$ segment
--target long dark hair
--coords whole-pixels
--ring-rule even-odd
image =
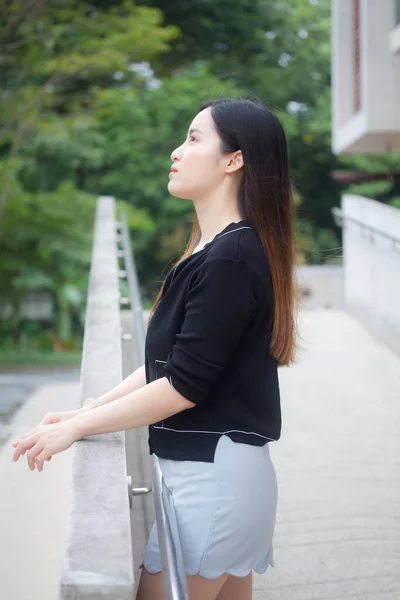
[[[298,296],[294,280],[294,268],[295,246],[293,231],[294,227],[295,210],[292,198],[289,166],[286,140],[283,128],[278,118],[260,102],[241,98],[226,98],[203,102],[200,111],[211,106],[211,114],[218,134],[221,140],[221,153],[231,153],[241,149],[244,164],[243,173],[238,196],[238,209],[242,219],[247,219],[259,236],[267,256],[271,271],[274,297],[274,315],[272,333],[269,346],[269,351],[280,367],[295,362]],[[195,211],[191,234],[185,252],[172,266],[172,268],[188,257],[200,241],[201,232]],[[162,295],[165,278],[149,315],[149,322]]]

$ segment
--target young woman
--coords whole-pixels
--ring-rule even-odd
[[[14,445],[14,461],[26,452],[30,468],[42,471],[44,462],[82,437],[149,425],[149,452],[157,454],[166,486],[170,489],[176,512],[190,600],[250,600],[252,595],[252,570],[263,574],[273,562],[273,540],[277,501],[277,480],[269,452],[269,441],[279,440],[281,429],[280,395],[277,368],[295,362],[296,298],[293,280],[293,211],[285,135],[278,119],[264,105],[245,99],[222,99],[205,103],[193,120],[184,143],[173,151],[168,191],[174,196],[194,202],[194,223],[188,246],[165,279],[151,311],[146,337],[145,364],[108,393],[68,416],[51,417]],[[155,522],[145,550],[136,600],[160,600],[164,599],[157,531]]]

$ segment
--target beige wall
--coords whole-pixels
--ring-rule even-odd
[[[377,201],[353,195],[344,195],[342,201],[345,226],[343,232],[344,273],[344,296],[347,310],[374,331],[378,337],[390,345],[396,352],[400,353],[400,241],[396,244],[391,240],[373,232],[372,227],[400,240],[400,210]],[[347,219],[349,217],[363,223],[364,227]]]
[[[354,113],[354,45],[355,29],[353,0],[332,0],[332,100],[333,104],[332,119],[333,134],[332,141],[333,152],[337,154],[349,152],[377,152],[400,151],[400,55],[393,52],[391,45],[391,35],[396,27],[396,0],[360,0],[361,88],[361,108],[359,112]]]

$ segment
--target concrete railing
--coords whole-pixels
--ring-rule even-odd
[[[146,471],[138,445],[137,429],[128,431],[87,437],[73,446],[71,483],[67,541],[61,573],[60,600],[133,600],[135,592],[135,573],[138,577],[138,566],[134,565],[133,549],[138,547],[137,540],[132,540],[132,529],[136,536],[146,523],[141,523],[146,510],[140,511],[140,504],[133,504],[133,498],[154,491],[153,497],[157,523],[165,596],[167,600],[187,600],[188,594],[175,512],[169,490],[165,485],[156,454],[152,456],[151,481],[143,481]],[[116,221],[114,197],[103,197],[98,200],[97,207],[86,313],[80,387],[80,405],[87,397],[101,395],[115,386],[131,372],[144,363],[145,349],[145,331],[137,277],[125,215],[121,215],[121,221]],[[120,296],[119,279],[126,279],[126,296]],[[132,487],[132,479],[140,479],[140,487]],[[124,269],[119,269],[118,258],[124,259]],[[119,310],[123,305],[130,307],[126,310]]]
[[[334,215],[343,227],[344,284],[345,303],[347,310],[371,329],[395,351],[400,355],[400,210],[371,199],[353,195],[344,195],[342,199],[342,210],[334,209]]]
[[[74,444],[67,540],[61,574],[60,591],[61,600],[94,599],[132,600],[134,596],[134,581],[129,499],[125,447],[125,432],[91,436]],[[113,198],[99,198],[97,206],[85,325],[80,387],[80,405],[87,397],[100,395],[117,385],[122,380],[122,358],[119,291],[115,207]]]

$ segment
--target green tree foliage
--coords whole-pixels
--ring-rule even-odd
[[[239,83],[250,62],[265,50],[265,33],[275,20],[272,3],[259,0],[235,0],[234,4],[229,0],[179,0],[172,2],[165,0],[139,0],[139,4],[158,8],[162,10],[166,24],[178,26],[183,35],[173,41],[171,50],[163,60],[162,74],[167,74],[171,69],[175,70],[197,61],[202,61],[208,65],[212,73],[219,77],[235,78]]]
[[[400,187],[399,174],[400,156],[397,152],[392,154],[386,153],[382,154],[346,155],[340,157],[340,165],[344,166],[346,170],[358,172],[370,177],[372,181],[366,181],[363,183],[357,183],[347,186],[346,193],[357,194],[372,198],[396,207],[400,208]]]
[[[167,50],[170,40],[180,34],[176,28],[162,26],[162,15],[159,10],[140,7],[128,1],[104,10],[95,9],[91,4],[70,0],[26,3],[21,0],[4,2],[1,6],[0,31],[0,169],[1,177],[0,200],[0,308],[11,309],[11,320],[18,324],[20,302],[29,290],[47,290],[53,294],[56,308],[58,338],[63,342],[70,333],[72,309],[82,315],[89,264],[90,233],[93,229],[95,186],[91,185],[90,174],[102,167],[107,150],[103,137],[97,137],[90,108],[94,97],[102,89],[127,87],[140,88],[144,79],[130,67],[137,62],[153,60]],[[153,226],[145,212],[127,206],[130,226],[147,230]]]
[[[161,269],[180,254],[187,243],[193,204],[170,196],[167,189],[172,150],[184,140],[188,126],[204,99],[238,95],[258,98],[278,112],[287,132],[298,211],[297,235],[303,250],[298,261],[322,262],[339,245],[330,207],[339,202],[338,187],[329,176],[337,161],[331,154],[329,102],[330,91],[329,0],[239,0],[234,3],[223,0],[201,0],[169,2],[162,0],[93,0],[87,3],[76,0],[3,0],[0,9],[0,244],[0,307],[12,305],[17,324],[19,304],[29,290],[46,290],[53,295],[57,312],[56,328],[61,342],[69,337],[72,318],[83,314],[96,196],[113,194],[127,213],[142,287],[146,296],[153,297],[162,277]]]

